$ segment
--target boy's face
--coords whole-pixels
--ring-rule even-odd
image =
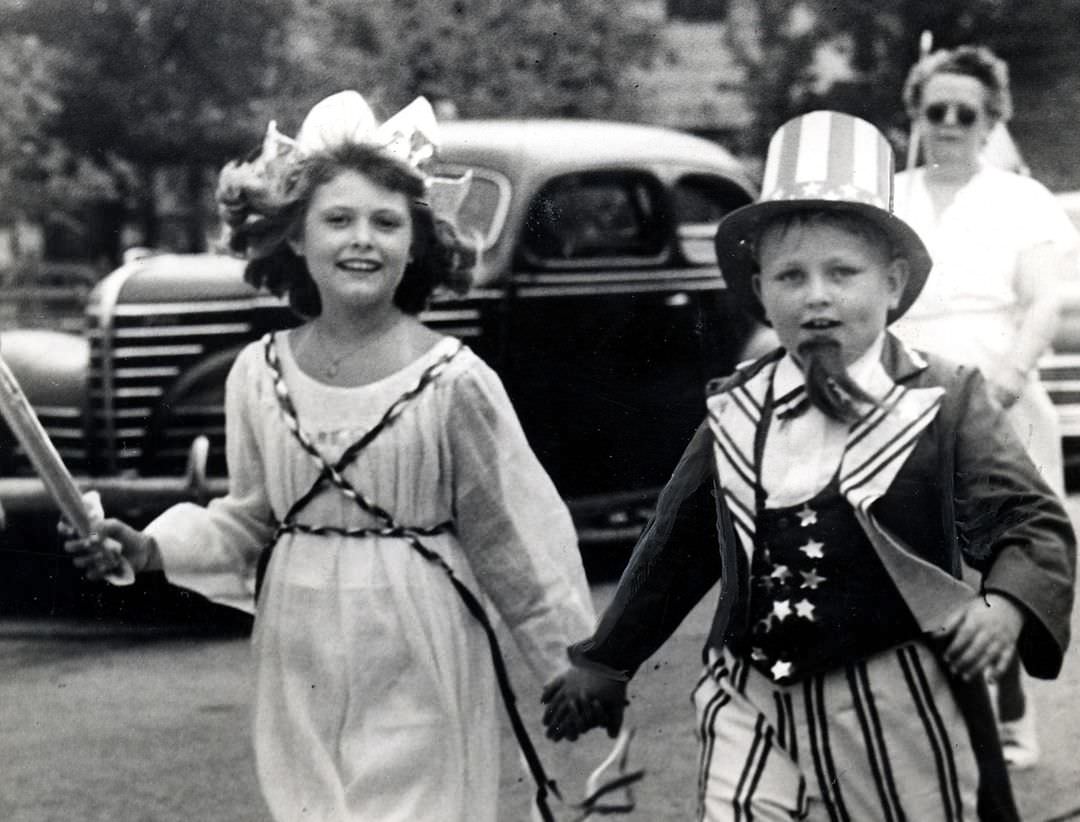
[[[890,259],[888,250],[868,237],[834,224],[797,222],[765,228],[758,245],[760,272],[754,279],[754,288],[783,346],[788,352],[797,353],[800,343],[816,339],[831,339],[839,344],[844,364],[849,365],[865,352],[886,326],[888,312],[898,306],[907,277],[906,261]]]

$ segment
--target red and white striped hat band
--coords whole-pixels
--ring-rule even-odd
[[[863,203],[892,212],[893,199],[893,151],[884,136],[870,123],[852,116],[831,111],[815,111],[789,121],[776,132],[769,144],[760,202],[783,200],[840,200]]]

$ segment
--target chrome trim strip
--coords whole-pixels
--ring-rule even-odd
[[[675,291],[713,291],[717,289],[713,282],[692,282],[675,285],[671,283],[618,283],[614,284],[596,283],[578,285],[568,284],[562,287],[538,286],[528,286],[520,288],[517,293],[521,298],[550,298],[574,296],[585,297],[618,294],[664,293]]]
[[[116,316],[127,317],[138,317],[152,315],[185,314],[211,312],[236,312],[264,308],[288,308],[287,302],[283,299],[267,295],[253,295],[249,298],[218,300],[212,300],[204,302],[163,302],[129,303],[116,307]]]
[[[125,367],[116,369],[116,375],[118,379],[133,379],[157,377],[175,377],[179,375],[180,369],[174,366],[155,366],[153,367]]]
[[[70,406],[61,406],[39,405],[34,404],[34,409],[37,415],[42,421],[44,425],[48,428],[47,419],[79,420],[82,416],[81,408]]]
[[[138,438],[141,440],[146,436],[146,427],[121,427],[117,429],[117,435],[119,439],[132,438]]]
[[[159,386],[135,387],[125,387],[119,388],[114,388],[114,396],[118,399],[149,398],[158,398],[164,394],[164,389]]]
[[[115,329],[114,338],[120,340],[153,338],[153,337],[205,335],[210,336],[219,336],[227,334],[249,334],[251,330],[251,323],[209,323],[211,324],[165,326],[152,326],[142,327],[120,326]]]
[[[716,288],[725,288],[725,283],[717,268],[713,266],[698,269],[692,268],[638,270],[640,269],[596,272],[576,272],[568,271],[557,274],[524,272],[518,272],[513,275],[513,280],[516,284],[535,285],[547,284],[556,285],[622,282],[670,283],[674,287],[681,287],[681,283],[694,283],[707,282]]]
[[[119,298],[124,285],[140,268],[136,263],[117,270],[100,282],[96,288],[96,298],[91,301],[88,311],[92,308],[98,319],[98,331],[101,340],[100,355],[100,375],[103,404],[101,418],[103,434],[98,440],[105,450],[101,455],[106,473],[114,473],[120,468],[115,456],[116,432],[115,419],[113,415],[114,357],[112,335]],[[88,442],[90,433],[87,429]]]
[[[62,426],[46,425],[44,426],[51,440],[55,442],[59,439],[81,440],[84,435],[81,428],[74,428]]]
[[[118,422],[126,420],[137,419],[146,419],[152,410],[146,406],[139,406],[134,408],[126,408],[114,409],[114,413],[115,417]],[[101,415],[95,412],[92,416],[92,420],[97,418]]]
[[[147,346],[143,347],[131,346],[116,346],[113,353],[120,358],[166,357],[177,356],[197,356],[203,353],[205,346],[197,344],[187,345],[178,344],[170,346]]]
[[[480,311],[475,309],[456,309],[458,310],[433,308],[422,312],[420,316],[421,321],[425,322],[438,321],[442,322],[459,321],[478,321],[480,318]]]

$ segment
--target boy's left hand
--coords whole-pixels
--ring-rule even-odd
[[[1005,409],[1012,407],[1019,399],[1027,388],[1028,380],[1027,373],[1017,368],[1006,365],[994,374],[990,382],[990,391],[999,404]]]
[[[944,661],[954,673],[966,681],[982,674],[994,679],[1003,674],[1011,658],[1024,621],[1023,611],[1011,600],[1002,594],[990,592],[971,600],[950,617],[938,634],[945,640]]]

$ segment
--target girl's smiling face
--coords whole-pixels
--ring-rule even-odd
[[[865,352],[886,327],[888,313],[899,305],[907,275],[906,261],[890,259],[889,250],[870,237],[828,222],[811,221],[790,223],[766,228],[761,235],[758,250],[760,272],[754,279],[755,290],[785,350],[795,354],[800,343],[815,339],[832,339],[839,343],[844,364],[849,365]]]
[[[369,310],[393,308],[393,297],[411,257],[413,231],[409,200],[406,194],[383,187],[356,171],[344,170],[315,190],[304,217],[300,236],[291,243],[294,251],[305,258],[308,270],[318,290],[324,312],[337,308]]]

